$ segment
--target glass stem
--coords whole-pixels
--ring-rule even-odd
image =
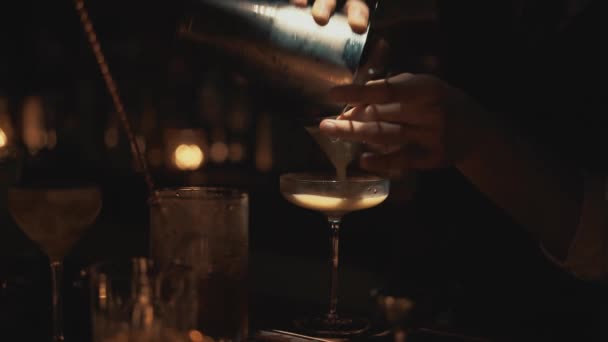
[[[337,291],[338,293],[338,277],[339,255],[339,234],[341,218],[329,218],[330,232],[331,255],[330,260],[330,275],[331,279],[330,288],[330,297],[328,317],[329,320],[333,320],[337,319],[337,312],[336,314],[338,298]]]
[[[62,287],[63,267],[62,262],[58,261],[52,261],[51,264],[52,290],[52,301],[53,323],[52,321],[53,329],[53,342],[64,341],[63,328],[62,305]]]

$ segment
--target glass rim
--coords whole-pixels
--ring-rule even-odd
[[[293,173],[288,173],[280,175],[280,180],[281,182],[285,181],[297,183],[322,184],[358,184],[381,183],[388,183],[389,179],[374,175],[368,174],[357,174],[353,176],[349,176],[346,180],[340,180],[333,178],[329,178],[328,174],[318,173],[295,172]]]
[[[153,193],[159,197],[157,198],[165,199],[172,198],[183,199],[212,200],[222,199],[233,200],[237,199],[238,200],[248,199],[248,193],[246,190],[234,187],[210,186],[190,186],[188,187],[167,187],[156,189]],[[151,195],[149,200],[154,200],[155,196]]]

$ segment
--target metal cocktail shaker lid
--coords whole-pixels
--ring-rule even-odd
[[[318,25],[311,16],[310,8],[300,8],[285,2],[234,0],[195,0],[190,3],[186,14],[178,27],[178,33],[182,37],[211,46],[231,55],[238,57],[238,61],[254,69],[255,74],[267,81],[286,89],[303,103],[310,107],[307,117],[338,115],[344,105],[332,103],[327,99],[328,91],[335,86],[351,84],[358,78],[368,78],[368,68],[363,76],[359,70],[366,56],[372,41],[369,28],[366,32],[361,34],[353,32],[345,15],[336,12],[325,27]]]

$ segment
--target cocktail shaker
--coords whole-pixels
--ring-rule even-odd
[[[303,104],[306,108],[305,116],[316,117],[339,115],[345,104],[332,103],[326,98],[331,87],[367,81],[380,71],[381,58],[369,58],[382,55],[371,53],[379,38],[374,37],[372,28],[363,33],[352,32],[345,15],[338,13],[332,16],[327,25],[321,26],[314,21],[309,8],[301,8],[290,4],[286,1],[210,0],[195,0],[190,2],[178,28],[179,36],[211,46],[237,57],[237,62],[254,67],[255,74],[261,76],[269,84],[288,90],[290,95],[297,99],[294,103]],[[372,60],[375,65],[369,65]]]

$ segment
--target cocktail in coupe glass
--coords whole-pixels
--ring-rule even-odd
[[[8,192],[8,207],[13,218],[22,230],[49,258],[52,278],[53,334],[53,341],[64,341],[62,313],[62,301],[61,286],[63,259],[80,238],[88,226],[94,222],[102,208],[102,197],[100,189],[96,187],[78,187],[61,187],[11,188]]]
[[[364,333],[369,327],[369,323],[366,319],[341,316],[337,314],[337,304],[339,253],[339,233],[342,217],[351,212],[371,208],[381,204],[389,195],[389,180],[370,175],[350,176],[340,181],[334,176],[309,174],[311,173],[290,173],[280,176],[280,190],[283,196],[290,202],[300,207],[320,212],[326,216],[329,221],[331,250],[330,263],[330,296],[328,313],[319,317],[297,320],[295,325],[305,333],[316,336],[333,337],[344,337],[353,336]]]

